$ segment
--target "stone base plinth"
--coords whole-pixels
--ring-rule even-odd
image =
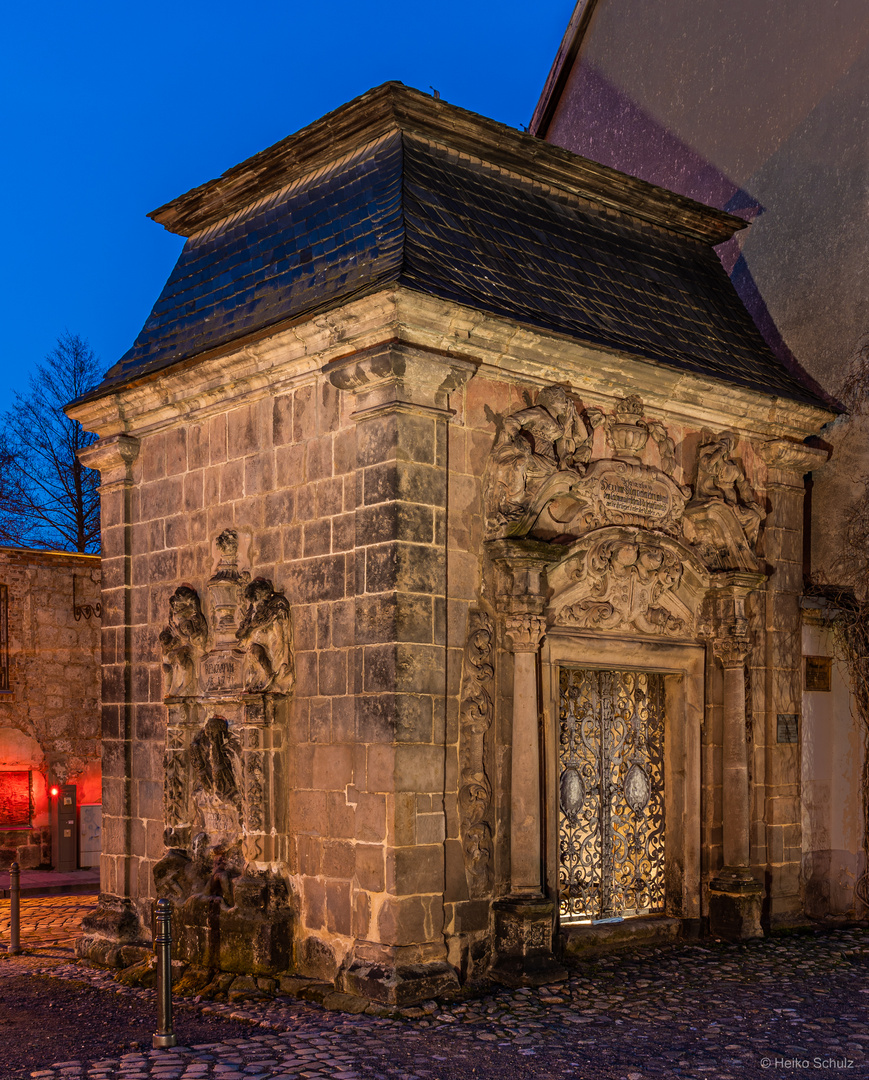
[[[756,939],[762,937],[761,914],[764,892],[762,887],[745,867],[726,867],[710,882],[709,903],[710,932],[715,936],[733,941]]]
[[[294,922],[286,887],[281,880],[263,876],[236,879],[232,906],[228,906],[221,896],[192,896],[183,903],[173,902],[172,923],[173,957],[202,967],[237,974],[270,976],[292,967]]]
[[[131,900],[101,892],[97,907],[82,920],[82,934],[75,942],[76,955],[100,966],[115,968],[128,967],[150,954],[151,948],[147,933]]]
[[[447,963],[444,946],[435,944],[416,946],[389,946],[371,942],[357,942],[350,964],[339,977],[340,990],[381,1003],[398,1006],[409,1006],[458,989],[459,983],[455,970]]]
[[[496,902],[493,906],[495,921],[495,958],[489,973],[495,980],[510,986],[537,986],[566,979],[568,971],[556,960],[552,950],[554,906],[553,901],[531,898],[508,898]]]

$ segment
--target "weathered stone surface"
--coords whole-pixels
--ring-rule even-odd
[[[397,282],[257,339],[232,344],[128,388],[123,379],[76,409],[107,448],[106,557],[105,773],[111,806],[103,886],[146,909],[155,889],[174,897],[179,954],[201,966],[266,979],[288,972],[403,1007],[479,974],[492,956],[507,980],[551,980],[554,909],[565,886],[559,832],[565,815],[578,816],[587,790],[577,764],[566,787],[553,767],[572,736],[558,686],[561,669],[589,667],[660,673],[666,734],[660,758],[663,897],[637,917],[666,915],[695,927],[709,912],[706,887],[726,858],[768,881],[770,914],[785,915],[799,898],[799,767],[793,750],[773,743],[768,717],[799,712],[798,560],[801,511],[796,450],[829,416],[820,405],[765,386],[648,358],[447,300]],[[558,197],[565,219],[590,213],[610,237],[636,235],[676,256],[717,266],[708,246],[729,221],[615,177],[605,208],[598,186],[578,203],[574,186]],[[520,161],[509,137],[465,117],[464,140],[480,139],[480,169],[511,188],[517,222],[531,192],[571,175],[580,187],[593,183],[583,163]],[[648,778],[633,758],[614,771],[615,816],[645,815]],[[141,439],[141,458],[122,466],[108,453],[121,428]],[[215,193],[211,187],[168,213],[195,220]],[[245,165],[232,199],[264,195]],[[317,148],[317,168],[338,169],[326,141]],[[662,292],[670,330],[686,313]],[[208,634],[202,642],[192,595],[197,596]],[[167,623],[172,597],[191,604]],[[289,184],[300,181],[288,159],[279,159]],[[697,315],[708,346],[710,308]],[[159,687],[161,655],[172,692]],[[602,711],[622,718],[620,704],[610,699]],[[189,676],[206,664],[206,684]]]

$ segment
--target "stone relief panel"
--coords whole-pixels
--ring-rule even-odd
[[[537,401],[503,418],[483,477],[487,539],[525,538],[565,545],[607,526],[631,526],[660,533],[684,543],[709,570],[758,571],[756,547],[765,511],[751,487],[743,467],[735,455],[737,437],[733,432],[704,433],[696,458],[696,486],[692,489],[679,474],[675,441],[662,420],[646,417],[642,400],[634,395],[619,400],[608,414],[597,408],[582,409],[560,385],[541,389]],[[594,457],[595,430],[602,428],[609,456]],[[632,575],[638,580],[643,571],[641,559]]]
[[[491,783],[487,771],[487,741],[492,724],[494,708],[492,695],[494,672],[492,664],[494,626],[491,617],[485,611],[470,611],[469,630],[464,656],[460,713],[460,780],[459,801],[460,825],[467,881],[471,898],[485,897],[491,892],[493,877],[493,843],[490,816],[492,797]]]
[[[285,596],[275,589],[272,582],[264,578],[251,579],[249,569],[241,569],[239,533],[228,528],[216,538],[216,568],[206,585],[211,619],[206,619],[197,590],[187,584],[180,586],[170,598],[167,624],[160,633],[159,641],[163,656],[164,700],[201,697],[213,699],[234,698],[241,694],[290,694],[294,684],[293,636],[290,605]]]
[[[215,714],[209,718],[191,741],[190,754],[192,796],[197,812],[197,823],[206,835],[209,845],[221,844],[228,845],[237,842],[241,834],[239,782],[240,772],[240,741],[231,733],[227,719]]]
[[[689,549],[677,541],[648,531],[623,527],[612,527],[596,531],[572,547],[569,555],[549,575],[550,584],[555,593],[554,618],[558,625],[607,630],[622,630],[657,636],[678,637],[694,636],[697,629],[696,620],[709,579],[708,573]]]
[[[239,892],[286,856],[285,836],[276,829],[275,778],[280,772],[287,698],[294,686],[293,632],[289,601],[266,578],[251,579],[248,555],[250,538],[228,528],[215,537],[212,573],[205,585],[205,612],[196,589],[185,583],[170,597],[168,622],[160,634],[168,715],[164,770],[164,843],[168,852],[153,870],[158,892],[181,903],[218,900],[227,908],[237,907]]]

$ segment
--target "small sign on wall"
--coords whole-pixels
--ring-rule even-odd
[[[31,774],[29,770],[0,771],[0,828],[29,828],[31,824],[32,805]]]
[[[831,688],[832,657],[824,656],[805,656],[805,691],[812,691],[829,692]]]
[[[797,743],[799,740],[799,719],[798,714],[777,714],[777,743]]]

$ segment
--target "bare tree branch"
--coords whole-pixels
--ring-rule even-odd
[[[96,439],[64,414],[62,406],[96,386],[102,377],[100,363],[86,340],[65,330],[30,380],[29,394],[15,394],[15,404],[0,419],[0,543],[5,544],[96,553],[100,548],[98,474],[81,466],[76,453]]]

